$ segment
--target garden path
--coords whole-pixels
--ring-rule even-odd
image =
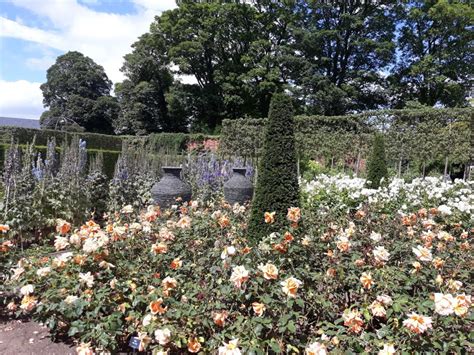
[[[49,332],[47,328],[35,322],[27,320],[16,320],[5,318],[0,315],[0,354],[5,355],[57,355],[76,354],[74,346],[63,343],[56,343],[51,340]]]

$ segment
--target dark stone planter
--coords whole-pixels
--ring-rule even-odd
[[[225,199],[228,203],[232,204],[236,203],[242,204],[246,202],[251,201],[253,194],[253,186],[250,180],[245,176],[246,170],[245,168],[233,168],[233,174],[231,178],[224,184],[224,193]]]
[[[163,167],[164,174],[160,180],[152,186],[151,194],[154,202],[162,208],[167,208],[176,203],[176,198],[181,197],[183,201],[190,201],[192,193],[190,186],[181,180],[180,176],[181,172],[181,167]]]

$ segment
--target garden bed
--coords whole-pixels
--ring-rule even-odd
[[[138,214],[130,205],[100,225],[90,221],[76,229],[64,228],[64,223],[59,225],[54,244],[57,250],[67,253],[57,257],[31,256],[17,264],[10,282],[20,288],[20,297],[11,301],[8,309],[17,314],[27,314],[49,326],[54,334],[67,334],[85,349],[117,351],[126,347],[132,337],[139,337],[140,349],[175,353],[196,352],[210,353],[219,350],[226,354],[251,353],[315,353],[351,351],[375,353],[384,349],[410,352],[468,352],[474,349],[468,337],[473,320],[471,305],[472,284],[469,265],[472,265],[473,205],[472,183],[447,184],[438,179],[407,183],[395,182],[378,190],[367,190],[358,179],[325,177],[303,185],[304,199],[301,210],[292,208],[287,216],[262,216],[262,223],[272,223],[273,218],[287,220],[288,227],[257,242],[247,232],[248,211],[244,206],[232,206],[217,201],[206,204],[196,201],[163,212],[152,207]]]

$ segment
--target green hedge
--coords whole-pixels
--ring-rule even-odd
[[[117,160],[120,154],[120,151],[112,151],[93,149],[87,149],[88,158],[88,162],[90,162],[92,157],[94,157],[98,152],[102,152],[104,164],[103,169],[104,173],[110,178],[112,178],[114,174],[115,166]],[[5,154],[9,147],[9,144],[0,144],[0,168],[3,169],[3,165],[5,157]],[[46,152],[47,146],[35,146],[35,150],[40,153],[44,156]],[[62,148],[58,147],[57,150],[60,155],[61,149]],[[27,145],[20,145],[20,147],[25,148]]]
[[[110,151],[121,151],[123,139],[132,143],[141,143],[150,144],[156,152],[161,151],[179,152],[184,151],[190,142],[202,143],[205,139],[215,139],[219,137],[200,134],[172,133],[164,133],[152,134],[148,136],[117,136],[92,133],[70,132],[51,130],[35,129],[15,127],[0,127],[0,144],[9,144],[13,136],[21,144],[31,143],[35,137],[35,144],[39,146],[46,146],[49,138],[55,137],[59,147],[66,138],[69,142],[75,134],[87,142],[87,149],[96,149]]]
[[[0,127],[0,143],[9,144],[13,136],[18,140],[18,144],[24,144],[31,143],[36,136],[35,144],[39,146],[46,146],[49,138],[55,137],[58,145],[60,145],[66,138],[69,142],[75,134],[87,142],[87,147],[93,149],[98,149],[114,151],[120,151],[122,146],[122,141],[127,136],[117,136],[92,133],[76,133],[61,131],[12,127]]]
[[[474,116],[474,108],[455,109],[390,110],[365,112],[360,114],[341,116],[295,116],[295,135],[299,157],[308,157],[341,162],[360,161],[367,158],[375,132],[383,132],[385,137],[387,158],[391,164],[410,161],[424,162],[448,159],[451,163],[465,163],[472,158],[471,129]],[[267,119],[240,119],[236,120],[224,120],[221,134],[220,149],[223,154],[245,157],[257,157],[261,155],[264,127]]]

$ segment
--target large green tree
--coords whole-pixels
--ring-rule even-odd
[[[376,2],[344,1],[332,3],[312,0],[302,2],[299,21],[294,28],[294,49],[299,61],[299,67],[293,72],[296,92],[302,102],[303,111],[310,114],[323,114],[330,115],[343,114],[350,110],[374,109],[387,103],[387,90],[384,80],[383,71],[387,70],[394,57],[395,51],[394,38],[398,7],[394,1],[384,0]]]
[[[461,106],[465,105],[468,92],[472,84],[472,75],[474,67],[474,56],[472,46],[474,35],[472,28],[474,21],[474,9],[468,1],[427,0],[413,0],[406,3],[402,19],[399,40],[400,57],[392,79],[397,93],[397,106],[403,106],[408,100],[417,100],[421,103],[430,106],[437,104],[442,104],[449,107]]]
[[[115,86],[121,109],[119,117],[115,124],[115,132],[122,134],[144,134],[163,131],[170,132],[182,131],[186,129],[186,117],[173,115],[169,112],[166,96],[173,82],[173,77],[170,69],[170,65],[163,37],[145,33],[132,45],[133,52],[126,55],[122,70],[127,78]]]
[[[249,91],[244,89],[245,83],[242,79],[247,70],[243,57],[249,53],[250,45],[260,34],[255,8],[243,3],[229,3],[182,1],[178,8],[164,13],[151,25],[151,34],[156,37],[164,37],[166,42],[168,57],[178,68],[178,73],[182,75],[189,75],[195,78],[201,97],[206,103],[206,118],[208,126],[212,129],[218,125],[224,117],[234,118],[242,115],[247,108],[253,109],[254,105],[247,105],[254,100]]]
[[[59,56],[54,64],[47,70],[47,80],[41,87],[44,99],[43,103],[49,109],[42,114],[40,121],[42,128],[59,129],[77,128],[92,132],[113,133],[112,124],[118,113],[119,108],[115,99],[110,95],[111,83],[102,67],[89,58],[78,52],[73,51]]]

